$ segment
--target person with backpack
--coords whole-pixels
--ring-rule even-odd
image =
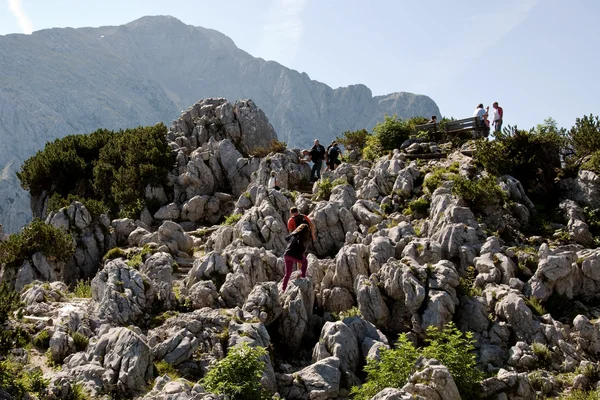
[[[339,157],[341,152],[338,146],[337,142],[334,141],[328,150],[328,168],[333,171],[336,167],[337,165],[341,164],[341,160],[339,160]]]
[[[314,145],[311,149],[309,153],[311,161],[313,162],[313,166],[311,172],[311,182],[321,179],[322,164],[325,157],[326,152],[324,147],[320,144],[318,139],[314,140]]]
[[[288,232],[292,232],[298,227],[302,224],[306,224],[309,226],[311,235],[313,240],[316,240],[316,231],[315,227],[313,223],[309,218],[309,217],[303,214],[299,213],[298,208],[296,207],[290,207],[290,213],[291,215],[287,223]]]
[[[301,264],[301,277],[305,279],[307,270],[307,264],[306,250],[310,236],[310,229],[307,224],[303,223],[296,228],[291,234],[286,237],[289,242],[284,253],[285,273],[282,288],[285,293],[289,280],[293,271],[294,264],[299,263]]]

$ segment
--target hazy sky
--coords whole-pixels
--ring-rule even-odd
[[[477,103],[489,105],[497,100],[505,111],[505,123],[527,129],[552,115],[561,126],[570,127],[578,116],[591,113],[600,114],[600,57],[598,53],[600,0],[508,0],[491,2],[414,0],[229,0],[225,1],[185,0],[4,0],[4,9],[0,11],[0,34],[20,33],[55,27],[76,27],[124,24],[145,15],[173,15],[188,24],[216,29],[232,38],[238,47],[257,57],[275,61],[301,72],[334,88],[359,83],[365,84],[377,95],[405,91],[429,95],[438,105],[443,115],[458,118],[470,117]]]

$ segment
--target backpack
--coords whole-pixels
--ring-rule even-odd
[[[306,219],[305,219],[303,214],[299,214],[293,217],[296,225],[296,228],[298,228],[301,224],[306,223],[307,223]]]
[[[328,150],[328,156],[331,158],[337,158],[338,154],[339,156],[339,151],[337,147],[333,146]]]

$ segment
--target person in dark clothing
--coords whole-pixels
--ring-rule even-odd
[[[311,181],[319,180],[321,177],[322,164],[325,157],[325,148],[320,144],[318,139],[314,141],[314,145],[311,149],[309,153],[311,161],[313,162],[313,166],[311,172]]]
[[[337,165],[341,164],[341,160],[339,160],[339,156],[341,152],[338,146],[337,142],[334,141],[328,150],[328,165],[329,169],[333,171]]]
[[[286,238],[289,242],[284,253],[285,271],[285,276],[284,276],[282,289],[285,292],[295,264],[300,262],[301,266],[301,277],[306,278],[307,266],[306,250],[310,237],[310,227],[306,224],[301,224],[289,235]]]

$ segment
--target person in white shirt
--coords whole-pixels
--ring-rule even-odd
[[[486,111],[484,108],[483,104],[479,104],[475,110],[473,116],[478,118],[483,122],[485,118],[486,112]]]
[[[276,176],[276,172],[275,171],[271,171],[270,177],[268,183],[268,188],[271,189],[280,190]]]

